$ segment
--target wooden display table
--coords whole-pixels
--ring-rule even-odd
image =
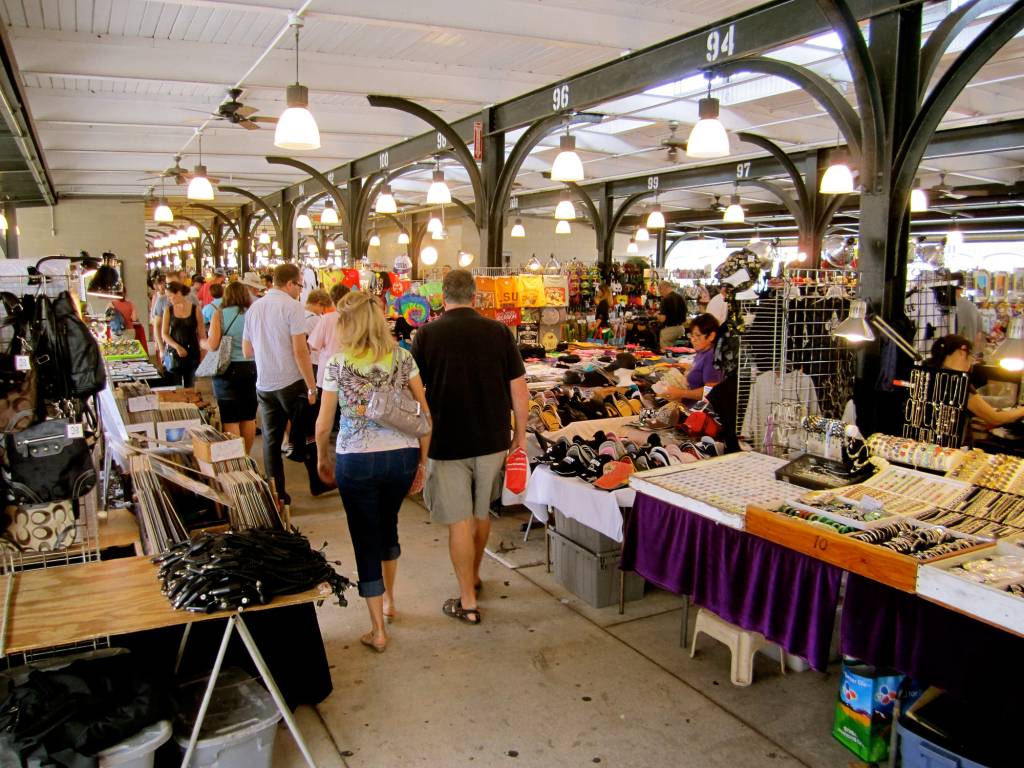
[[[225,630],[182,765],[189,765],[232,633],[236,629],[310,767],[315,768],[315,763],[293,718],[243,619],[243,612],[224,611],[208,614],[175,609],[161,592],[157,566],[147,557],[133,557],[14,573],[4,577],[3,592],[9,588],[8,580],[14,578],[5,636],[0,639],[0,653],[17,653],[70,644],[112,635],[118,635],[182,625],[186,627],[179,656],[184,649],[192,623],[226,618]],[[270,604],[247,608],[245,612],[268,610],[327,599],[333,593],[326,583],[301,593],[276,597]]]

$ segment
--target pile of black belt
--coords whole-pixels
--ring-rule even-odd
[[[253,529],[244,531],[202,535],[176,545],[153,559],[160,567],[159,577],[163,585],[162,590],[175,608],[207,613],[219,610],[250,607],[270,603],[274,596],[299,593],[323,583],[329,584],[340,606],[348,605],[343,591],[352,585],[347,578],[335,571],[322,552],[313,549],[305,537],[297,533],[270,530]]]

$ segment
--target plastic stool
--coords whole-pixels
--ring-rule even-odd
[[[690,657],[695,657],[697,637],[703,633],[725,644],[731,650],[731,682],[737,686],[749,686],[753,680],[753,657],[757,651],[770,643],[760,632],[748,631],[726,621],[707,609],[700,608],[697,615],[691,644]],[[780,652],[781,670],[785,675],[785,654]]]

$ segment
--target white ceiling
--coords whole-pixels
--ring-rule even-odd
[[[267,51],[287,26],[289,13],[302,7],[301,0],[179,0],[164,2],[129,0],[0,0],[0,19],[6,25],[49,169],[60,195],[143,195],[155,182],[143,178],[172,164],[174,155],[183,149],[185,167],[197,164],[194,130],[225,97],[225,90],[244,77],[242,101],[273,117],[284,109],[284,87],[294,80],[294,45],[289,32]],[[320,150],[295,155],[323,171],[426,131],[426,125],[405,113],[368,107],[366,94],[383,93],[408,97],[453,120],[639,49],[761,4],[750,0],[697,0],[683,5],[667,0],[432,0],[312,0],[303,14],[300,80],[308,87],[324,145]],[[699,76],[595,107],[610,116],[605,123],[576,133],[589,178],[615,178],[686,165],[685,155],[673,165],[658,144],[669,135],[668,121],[679,121],[679,138],[686,139],[704,88]],[[727,129],[756,131],[789,148],[824,146],[835,140],[835,126],[804,93],[775,78],[743,75],[714,85]],[[203,131],[204,160],[211,174],[262,194],[303,179],[301,172],[265,163],[265,155],[274,154],[272,125],[256,132],[214,121]],[[1005,48],[958,100],[942,127],[1024,116],[1024,44],[1018,39]],[[1004,153],[953,158],[921,170],[925,186],[939,182],[938,171],[949,171],[951,185],[1019,181],[1024,157]],[[831,34],[771,54],[804,64],[846,88],[851,77]],[[524,190],[552,186],[540,173],[549,169],[557,139],[550,138],[529,157],[518,180]],[[401,201],[420,203],[429,179],[423,175],[399,180],[394,186]],[[665,203],[697,208],[711,200],[707,193],[730,194],[729,187],[678,193]],[[949,10],[948,1],[927,8],[931,27]],[[744,201],[770,201],[768,192],[744,190]],[[732,138],[736,156],[762,154]],[[957,51],[982,27],[977,23],[957,40]],[[461,169],[449,167],[450,179],[466,181]],[[455,193],[469,197],[468,185]]]

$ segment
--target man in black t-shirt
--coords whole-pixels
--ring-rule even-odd
[[[490,503],[500,495],[502,471],[510,446],[510,411],[516,416],[511,448],[524,448],[529,396],[523,362],[509,328],[480,315],[472,307],[476,287],[472,273],[458,268],[446,274],[442,282],[446,314],[416,331],[411,350],[420,372],[433,421],[424,494],[433,521],[449,526],[449,548],[461,595],[444,602],[444,613],[471,623],[480,623],[476,594],[479,583],[479,569],[490,532]]]
[[[666,280],[659,282],[659,291],[662,296],[658,318],[662,325],[659,337],[660,347],[663,351],[667,347],[673,345],[682,334],[686,313],[686,308],[684,300],[674,289],[673,285]]]

